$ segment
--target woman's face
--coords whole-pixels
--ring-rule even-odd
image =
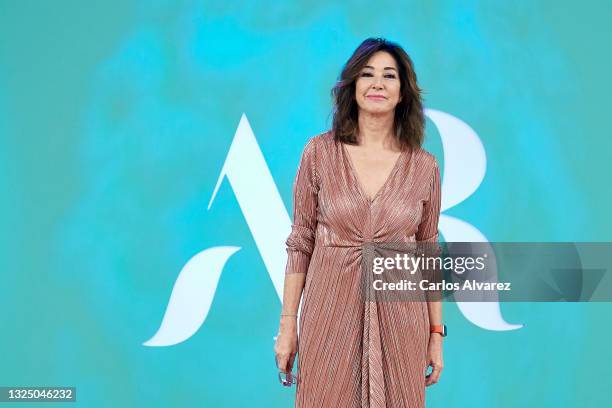
[[[382,113],[393,112],[397,104],[401,101],[400,88],[400,83],[397,65],[395,60],[388,52],[382,51],[378,51],[372,55],[361,71],[356,81],[356,92],[355,96],[359,109],[371,113]]]

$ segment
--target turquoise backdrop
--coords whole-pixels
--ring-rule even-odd
[[[0,185],[1,189],[0,386],[77,386],[77,403],[65,406],[102,407],[117,406],[292,407],[295,389],[278,385],[272,350],[281,304],[269,270],[234,186],[224,177],[210,202],[242,117],[246,119],[264,159],[263,167],[241,159],[233,169],[255,169],[260,180],[273,180],[275,189],[262,189],[263,202],[278,194],[285,211],[261,215],[283,220],[291,214],[293,177],[306,139],[330,126],[330,91],[344,62],[363,39],[379,35],[402,44],[413,58],[427,107],[458,117],[476,132],[486,152],[486,175],[475,193],[444,213],[470,223],[492,241],[612,241],[611,191],[612,127],[610,119],[612,10],[609,2],[529,1],[330,2],[230,1],[0,1]],[[445,369],[440,383],[427,389],[428,407],[611,406],[612,373],[609,343],[611,303],[513,303],[500,305],[505,321],[524,326],[510,331],[485,330],[466,319],[454,303],[446,303],[443,311],[450,333],[444,348]],[[197,254],[214,247],[236,247],[224,265],[204,322],[184,341],[164,346],[144,345],[158,332],[179,272]],[[444,154],[438,129],[428,119],[426,147],[444,164]],[[285,260],[284,246],[276,245],[273,265]]]

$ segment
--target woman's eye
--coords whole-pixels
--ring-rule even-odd
[[[365,72],[360,74],[362,75],[360,76],[365,77],[370,77],[374,76],[372,74],[368,72]],[[394,79],[397,77],[393,74],[386,74],[384,77],[387,78]]]

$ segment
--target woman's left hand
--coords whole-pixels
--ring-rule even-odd
[[[443,367],[442,348],[442,344],[443,338],[440,334],[436,333],[432,333],[429,339],[429,343],[427,353],[427,363],[426,370],[430,365],[432,368],[432,372],[426,376],[426,386],[429,386],[438,382]]]

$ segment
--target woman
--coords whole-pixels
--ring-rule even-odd
[[[440,204],[440,173],[435,157],[421,148],[424,135],[424,117],[419,89],[411,60],[401,46],[385,40],[369,38],[357,48],[343,69],[340,80],[332,91],[334,99],[334,117],[332,130],[311,138],[304,148],[294,184],[294,205],[292,230],[286,242],[288,257],[285,274],[283,305],[275,351],[277,365],[282,372],[290,374],[297,353],[298,361],[296,407],[424,407],[425,387],[438,381],[442,367],[441,303],[437,301],[421,302],[365,302],[360,293],[362,245],[368,242],[437,242]],[[298,341],[297,312],[303,294]],[[428,365],[434,369],[429,376],[425,375]]]

